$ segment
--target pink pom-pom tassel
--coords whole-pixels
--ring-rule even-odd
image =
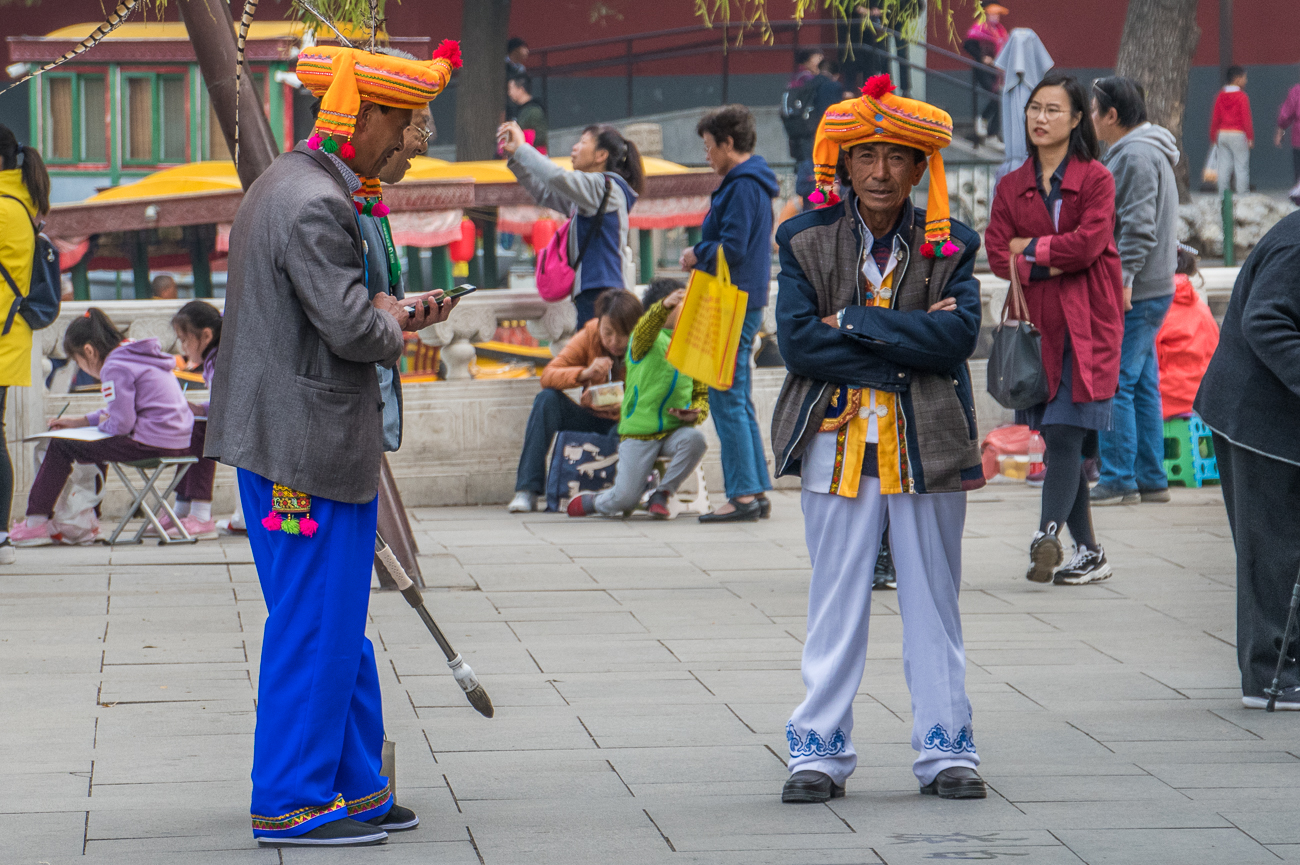
[[[809,202],[815,204],[822,204],[825,200],[825,195],[820,189],[816,189],[808,197]]]
[[[317,150],[321,148],[323,138],[318,134],[314,134],[307,140],[307,145],[310,149]]]
[[[958,253],[960,248],[950,240],[943,244],[940,251],[944,257],[949,257]]]
[[[263,526],[269,531],[279,531],[284,518],[279,514],[273,511],[261,521]]]
[[[300,520],[300,528],[301,534],[305,537],[312,537],[320,526],[317,522],[308,517]]]
[[[382,217],[387,216],[390,212],[390,208],[384,203],[381,201],[376,204],[372,210],[372,214],[377,217]]]

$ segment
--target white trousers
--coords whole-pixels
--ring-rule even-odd
[[[821,771],[842,785],[856,767],[857,757],[851,738],[853,727],[853,701],[861,684],[867,648],[872,579],[882,533],[888,525],[902,622],[904,674],[911,694],[913,719],[912,746],[919,753],[912,768],[921,785],[929,784],[940,771],[952,766],[979,766],[973,735],[971,708],[965,690],[965,658],[958,604],[966,493],[880,495],[879,479],[863,477],[857,498],[804,491],[802,497],[806,539],[812,562],[807,638],[802,657],[802,676],[808,693],[787,724],[791,773],[803,770]]]
[[[1224,131],[1219,133],[1217,159],[1218,176],[1217,185],[1220,194],[1231,185],[1236,195],[1249,193],[1249,171],[1251,150],[1245,133],[1238,131]]]

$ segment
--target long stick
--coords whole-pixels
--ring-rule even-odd
[[[1300,577],[1298,577],[1290,604],[1288,616],[1282,640],[1279,657],[1271,687],[1265,689],[1264,693],[1269,697],[1266,707],[1266,712],[1274,712],[1276,701],[1283,693],[1280,687],[1280,680],[1283,668],[1288,656],[1288,652],[1291,635],[1297,616],[1297,612],[1300,607]]]
[[[375,543],[375,554],[389,572],[410,606],[414,608],[443,652],[458,684],[466,694],[468,700],[475,709],[490,719],[495,714],[492,702],[475,675],[472,669],[452,647],[425,607],[420,591],[409,577],[395,555],[380,535],[376,534]]]

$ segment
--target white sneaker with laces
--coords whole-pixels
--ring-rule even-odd
[[[508,506],[507,510],[512,513],[529,513],[535,511],[537,502],[538,495],[530,491],[522,490],[517,492]]]
[[[1112,571],[1104,552],[1100,547],[1095,550],[1076,546],[1074,555],[1071,561],[1057,571],[1053,580],[1056,585],[1081,585],[1105,580],[1111,576]]]

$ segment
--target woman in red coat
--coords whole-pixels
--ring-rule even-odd
[[[985,243],[992,271],[1007,279],[1013,257],[1033,321],[1042,334],[1042,356],[1049,383],[1049,400],[1018,414],[1016,420],[1042,432],[1046,447],[1041,522],[1030,548],[1029,581],[1076,585],[1106,579],[1112,571],[1093,532],[1087,479],[1082,466],[1083,457],[1096,454],[1097,432],[1110,428],[1112,398],[1117,391],[1124,310],[1121,267],[1113,236],[1115,217],[1115,184],[1111,173],[1097,160],[1098,144],[1089,118],[1086,92],[1073,77],[1049,73],[1032,92],[1025,115],[1029,160],[998,183]],[[1067,524],[1077,548],[1073,560],[1058,569],[1064,558],[1058,531]]]

